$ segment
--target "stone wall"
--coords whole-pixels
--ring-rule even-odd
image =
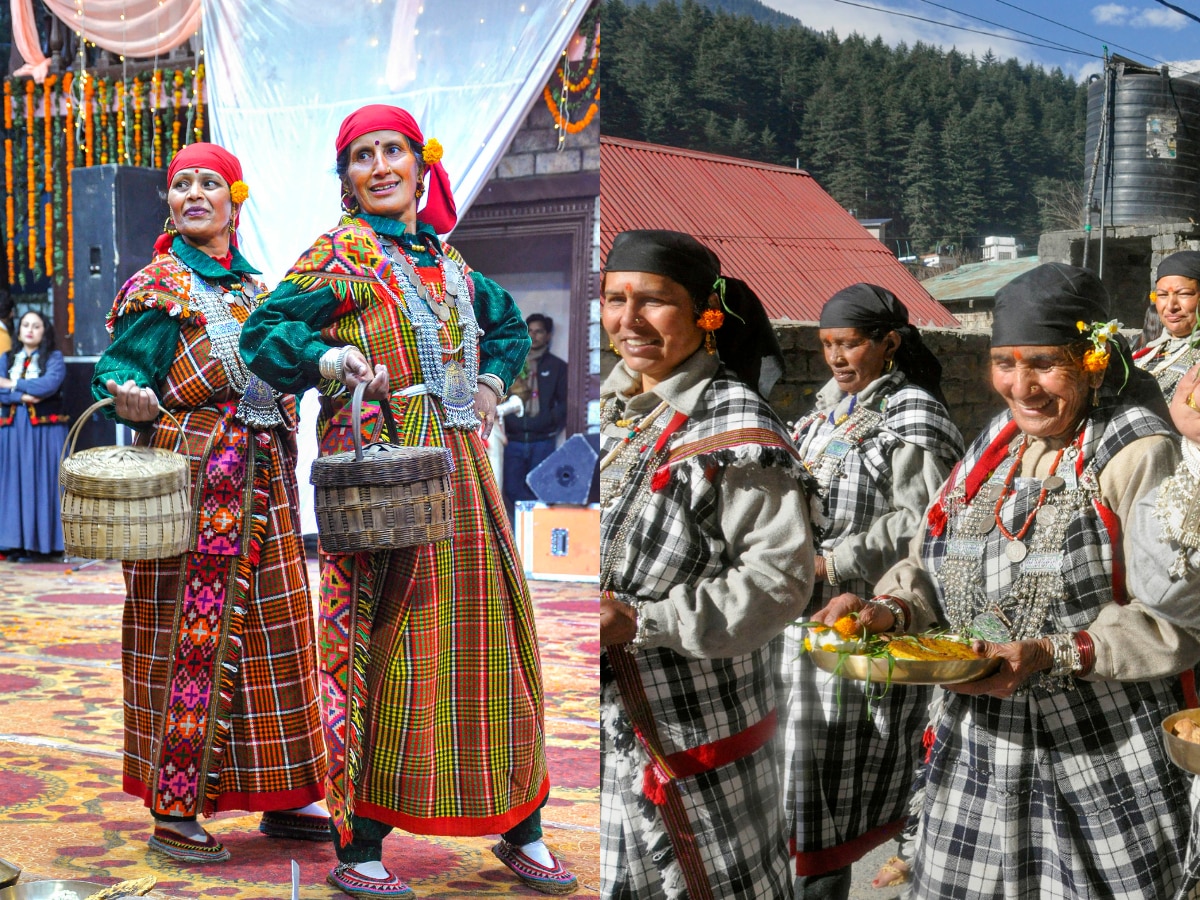
[[[493,180],[506,180],[548,175],[559,175],[600,171],[599,126],[600,115],[595,116],[587,128],[576,134],[568,134],[561,150],[558,149],[558,135],[553,118],[540,92],[492,176]]]
[[[921,330],[925,343],[943,365],[942,385],[952,417],[969,443],[995,414],[1003,409],[1004,403],[991,388],[988,370],[990,335],[964,332],[956,329],[925,328]],[[791,422],[812,408],[814,395],[830,377],[821,352],[815,324],[777,324],[776,329],[785,357],[786,374],[772,392],[771,404],[785,421]]]

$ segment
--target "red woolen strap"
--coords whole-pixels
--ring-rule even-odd
[[[1080,660],[1080,666],[1076,674],[1080,676],[1085,676],[1091,673],[1095,664],[1095,647],[1092,639],[1087,631],[1080,631],[1073,634]]]

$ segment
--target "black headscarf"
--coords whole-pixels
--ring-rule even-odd
[[[783,357],[774,331],[760,300],[746,283],[738,279],[720,276],[720,260],[713,251],[688,234],[666,230],[629,230],[616,235],[606,261],[605,271],[640,272],[662,275],[682,285],[692,297],[698,315],[707,308],[710,295],[716,291],[721,297],[726,315],[722,327],[714,332],[719,356],[726,367],[765,398],[783,371]]]
[[[909,314],[905,305],[887,289],[873,284],[859,283],[838,291],[823,306],[819,322],[820,329],[855,328],[873,339],[880,339],[893,330],[901,337],[901,343],[894,356],[895,365],[915,384],[929,392],[945,406],[946,402],[940,386],[942,366],[925,344],[917,328],[909,323]]]
[[[1110,313],[1110,299],[1107,291],[1097,276],[1090,270],[1061,263],[1045,263],[1018,276],[997,292],[993,316],[992,346],[1067,346],[1085,344],[1089,334],[1080,331],[1077,323],[1082,322],[1089,331],[1093,323],[1108,321]],[[1122,401],[1143,405],[1169,422],[1169,412],[1154,377],[1133,365],[1130,349],[1122,336],[1116,336],[1110,342],[1110,359],[1100,391],[1101,400],[1114,401],[1119,395]]]
[[[1200,251],[1178,251],[1166,257],[1160,263],[1156,273],[1155,280],[1168,276],[1183,276],[1200,282]]]

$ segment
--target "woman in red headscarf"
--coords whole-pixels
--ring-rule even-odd
[[[576,880],[541,842],[540,809],[548,794],[541,675],[531,601],[484,445],[500,401],[523,365],[530,343],[522,316],[507,291],[467,267],[459,254],[437,237],[455,227],[455,208],[438,141],[425,138],[409,112],[376,104],[348,116],[337,138],[337,171],[342,178],[344,215],[339,226],[319,237],[245,326],[241,347],[249,366],[277,389],[297,392],[317,385],[323,396],[318,431],[322,455],[351,447],[349,390],[365,381],[368,399],[389,402],[405,444],[447,446],[454,456],[454,539],[423,546],[371,554],[321,556],[320,678],[330,759],[329,808],[336,827],[339,862],[328,880],[347,893],[371,897],[408,897],[412,890],[381,864],[382,839],[394,826],[422,834],[463,835],[503,834],[493,851],[524,883],[544,893],[569,893]],[[364,418],[365,438],[380,433],[378,412]]]
[[[252,277],[258,273],[237,250],[236,224],[248,192],[237,158],[218,146],[198,142],[181,149],[168,167],[168,217],[152,261],[120,288],[108,320],[114,341],[98,362],[91,389],[97,398],[114,397],[116,417],[137,430],[137,444],[180,450],[191,459],[195,531],[187,552],[175,558],[124,563],[127,592],[123,630],[125,756],[123,789],[143,799],[157,822],[150,846],[180,861],[209,862],[229,859],[229,851],[196,820],[230,808],[264,812],[259,829],[270,836],[329,840],[328,815],[314,803],[323,797],[326,768],[318,705],[311,603],[302,543],[298,530],[294,398],[278,394],[248,371],[238,352],[238,333],[264,291]],[[183,434],[159,411],[160,403],[181,423]]]

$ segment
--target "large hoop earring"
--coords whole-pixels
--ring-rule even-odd
[[[894,367],[894,359],[888,358],[885,365],[884,370],[884,374],[889,373],[893,371]]]
[[[341,196],[341,206],[346,213],[353,216],[359,212],[359,205],[352,191],[344,187]]]
[[[172,235],[179,234],[172,217],[168,215],[165,220],[163,228],[164,233]]]

